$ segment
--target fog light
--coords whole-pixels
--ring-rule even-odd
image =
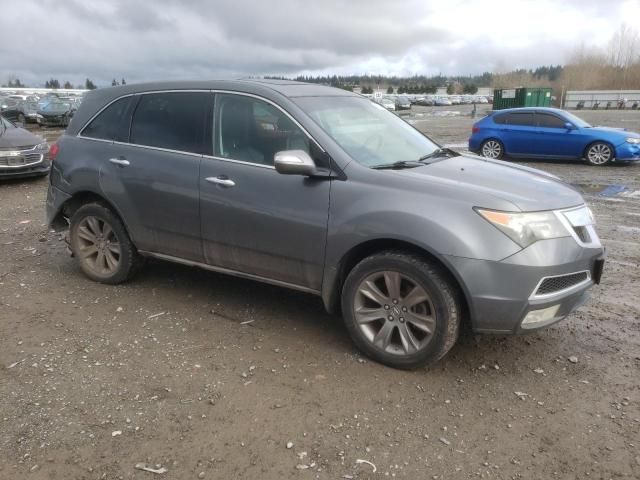
[[[557,313],[559,309],[560,305],[558,304],[544,309],[534,310],[529,312],[521,323],[521,327],[524,329],[528,329],[537,328],[553,322]]]

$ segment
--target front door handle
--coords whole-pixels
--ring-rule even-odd
[[[207,176],[206,181],[214,184],[220,185],[227,188],[233,187],[236,185],[234,181],[228,178],[221,176],[217,176],[219,177],[208,177]]]
[[[109,162],[120,166],[122,167],[131,165],[129,164],[131,163],[127,160],[123,158],[110,158],[109,161]]]

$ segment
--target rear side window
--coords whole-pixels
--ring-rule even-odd
[[[507,115],[505,114],[495,114],[493,118],[494,123],[499,124],[505,124],[506,119]]]
[[[146,94],[141,96],[133,117],[130,142],[136,144],[194,153],[203,153],[205,124],[211,94],[204,92],[170,92],[168,93]]]
[[[533,126],[535,126],[533,113],[512,113],[507,116],[506,123],[510,125]]]
[[[118,100],[111,104],[86,126],[82,132],[82,136],[86,137],[106,140],[126,142],[127,141],[129,126],[127,119],[127,113],[128,109],[134,97],[126,97]]]
[[[551,128],[558,128],[565,129],[565,120],[550,114],[540,113],[536,114],[538,126],[542,127]]]

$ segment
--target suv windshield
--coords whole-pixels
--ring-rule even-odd
[[[391,164],[404,161],[417,161],[439,150],[439,146],[401,119],[381,106],[363,97],[301,97],[293,99],[330,137],[358,163],[370,167]]]

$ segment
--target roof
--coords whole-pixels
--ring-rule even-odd
[[[315,84],[288,80],[266,79],[249,79],[194,81],[180,81],[154,82],[134,84],[99,89],[92,92],[103,92],[114,96],[149,91],[174,90],[234,90],[247,92],[259,90],[268,90],[279,93],[287,97],[316,96],[349,96],[358,95],[342,89]]]
[[[87,93],[71,124],[66,131],[73,135],[100,109],[114,100],[122,96],[154,91],[205,90],[225,90],[258,95],[276,101],[282,98],[336,96],[349,96],[362,98],[360,95],[337,88],[314,84],[287,80],[255,79],[239,79],[235,80],[179,81],[157,82],[130,84],[93,90]]]
[[[566,111],[558,108],[548,107],[520,107],[516,108],[512,108],[496,110],[495,109],[494,114],[500,113],[511,112],[531,112],[536,111],[558,113],[565,113]]]

